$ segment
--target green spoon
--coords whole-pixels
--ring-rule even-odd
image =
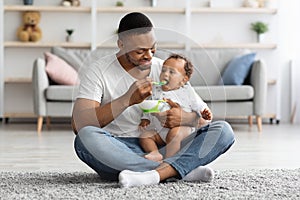
[[[167,84],[167,81],[162,81],[160,82],[152,82],[153,85],[160,85],[161,86]]]

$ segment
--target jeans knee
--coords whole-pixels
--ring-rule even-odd
[[[88,152],[87,151],[83,144],[82,143],[82,142],[79,136],[78,135],[75,137],[74,144],[74,148],[76,153],[78,157],[82,160],[84,159],[83,156],[84,152]]]
[[[235,139],[233,130],[231,126],[228,122],[224,121],[217,121],[215,125],[216,126],[221,130],[218,131],[220,131],[222,139],[222,141],[225,141],[223,142],[227,144],[229,143],[230,145],[234,143]]]
[[[224,147],[224,152],[225,152],[232,146],[235,141],[234,133],[230,124],[229,123],[224,121],[223,123],[223,127],[224,127],[222,131]]]
[[[86,126],[82,128],[78,131],[78,135],[84,135],[86,133],[94,132],[99,130],[100,128],[93,126]]]
[[[106,135],[110,135],[110,133],[101,128],[94,126],[86,126],[82,128],[81,128],[78,133],[77,135],[83,140],[90,138],[94,136],[96,137],[97,135],[102,134]]]
[[[74,142],[74,146],[77,154],[80,152],[85,152],[87,153],[92,143],[98,135],[106,132],[102,129],[94,126],[86,126],[79,130]]]

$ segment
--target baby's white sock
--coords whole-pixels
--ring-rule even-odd
[[[214,176],[214,171],[210,168],[206,166],[200,166],[193,170],[184,177],[183,178],[182,180],[187,181],[193,182],[194,181],[198,181],[209,182],[213,180]]]
[[[158,184],[160,181],[160,177],[157,171],[154,170],[142,172],[136,172],[128,170],[123,170],[119,175],[119,185],[122,187],[126,187],[124,188],[130,187],[146,185],[151,185]]]

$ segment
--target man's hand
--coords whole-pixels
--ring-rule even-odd
[[[125,94],[125,95],[129,100],[129,106],[132,105],[140,103],[145,99],[152,94],[152,80],[149,78],[144,78],[146,79],[139,80],[135,82],[131,85],[129,89]]]
[[[92,100],[81,98],[82,99],[77,99],[74,105],[72,117],[72,126],[75,133],[79,131],[82,127],[90,125],[98,127],[104,127],[110,123],[122,113],[126,109],[131,105],[142,102],[146,98],[152,93],[151,81],[150,77],[145,79],[139,80],[133,83],[127,92],[123,95],[116,99],[115,99],[110,102],[105,104],[101,104],[98,102]]]
[[[180,106],[176,103],[169,99],[166,99],[166,102],[170,105],[171,109],[164,112],[157,113],[153,113],[154,116],[158,118],[158,119],[161,123],[163,127],[170,128],[178,127],[179,126],[184,125],[188,125],[184,122],[183,121],[183,115],[187,113],[186,112],[182,110]]]

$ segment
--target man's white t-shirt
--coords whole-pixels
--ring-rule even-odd
[[[126,93],[131,85],[137,80],[125,71],[117,59],[116,55],[114,54],[102,58],[94,62],[88,67],[85,68],[80,74],[80,81],[79,92],[77,98],[83,98],[96,101],[104,105],[121,96]],[[102,128],[109,132],[113,135],[120,136],[131,136],[138,137],[140,133],[138,130],[138,126],[142,115],[142,112],[138,105],[134,105],[129,107],[112,121],[113,122]],[[163,60],[153,57],[152,62],[151,71],[149,77],[158,82]],[[112,112],[114,112],[114,108],[112,108]]]

